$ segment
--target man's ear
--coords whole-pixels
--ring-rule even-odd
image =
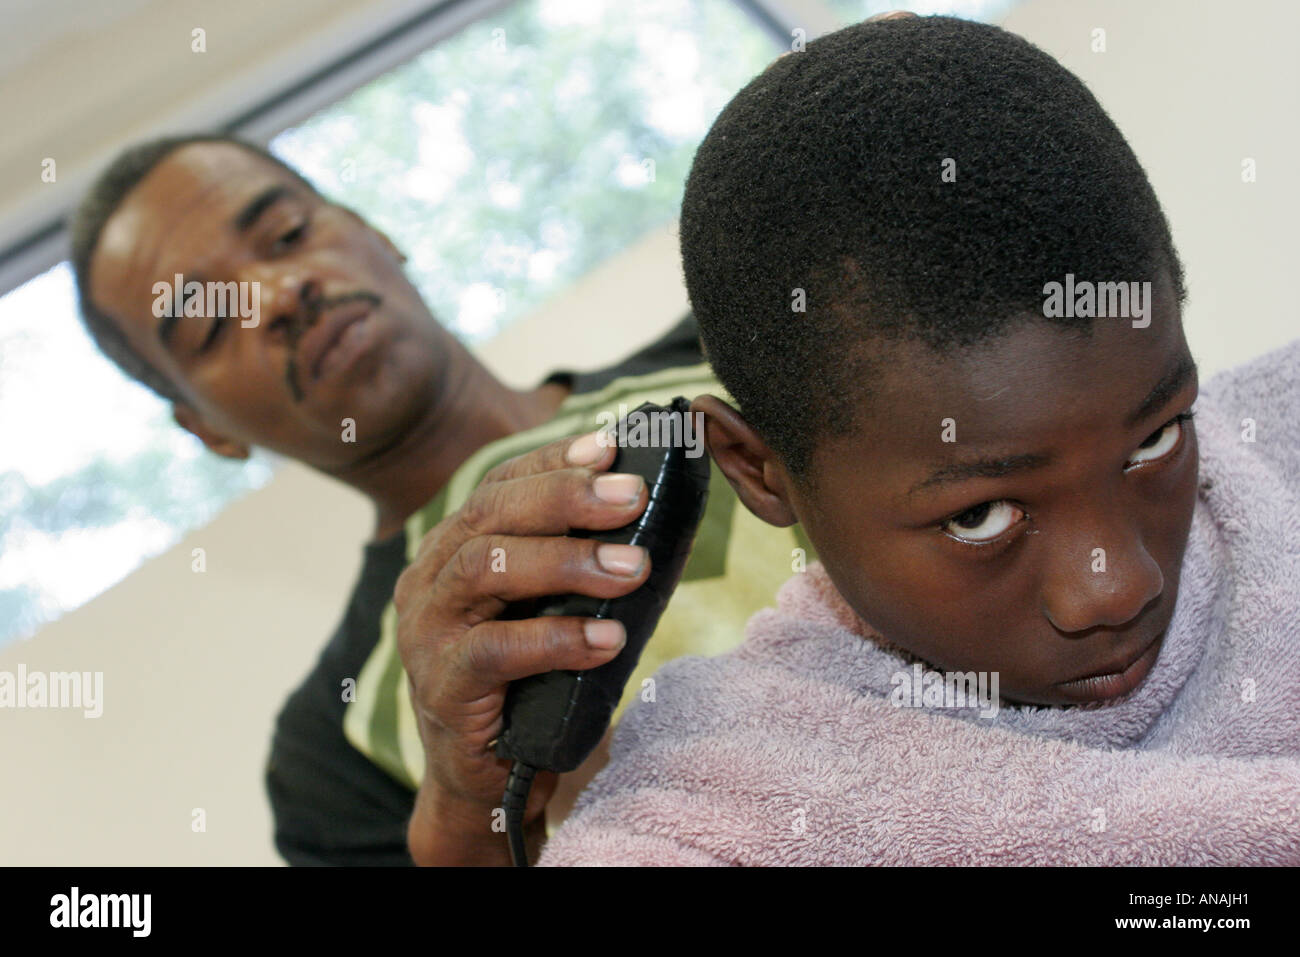
[[[339,208],[363,227],[375,234],[397,260],[403,264],[407,262],[407,258],[384,232],[371,224],[349,207],[339,204]]]
[[[787,527],[799,521],[790,504],[788,475],[774,453],[737,411],[725,402],[713,395],[704,395],[695,399],[691,407],[692,414],[703,415],[706,443],[710,453],[741,501],[754,515],[773,526]]]
[[[392,241],[384,232],[366,223],[367,227],[372,230],[400,263],[405,264],[408,258]]]
[[[194,410],[189,405],[182,403],[173,403],[172,410],[174,419],[178,425],[198,438],[212,452],[223,457],[234,459],[249,459],[251,450],[248,445],[226,437],[208,427]]]

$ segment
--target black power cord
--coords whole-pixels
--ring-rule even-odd
[[[513,764],[508,777],[502,803],[505,819],[506,829],[513,865],[517,867],[528,867],[529,863],[523,827],[526,807],[533,780],[537,769],[517,759]]]

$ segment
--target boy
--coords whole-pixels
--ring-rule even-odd
[[[1299,349],[1282,350],[1206,387],[1192,428],[1199,384],[1181,327],[1183,275],[1166,220],[1134,153],[1084,85],[1043,52],[997,28],[942,17],[867,23],[832,34],[777,62],[733,99],[699,150],[685,194],[681,230],[685,274],[709,361],[735,404],[702,396],[710,451],[745,507],[774,526],[801,523],[821,559],[783,586],[776,608],[753,617],[742,648],[712,660],[683,659],[660,670],[655,702],[635,705],[615,733],[611,761],[546,848],[541,863],[739,864],[956,863],[1154,864],[1300,862],[1300,502]]]

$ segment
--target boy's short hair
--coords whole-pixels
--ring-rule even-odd
[[[1081,81],[1033,44],[993,26],[943,16],[858,24],[826,36],[775,62],[729,102],[697,152],[686,187],[680,229],[685,278],[708,357],[719,379],[755,428],[796,475],[804,474],[819,436],[851,433],[874,369],[865,341],[911,339],[942,353],[1005,332],[1013,317],[1043,313],[1044,284],[1071,274],[1091,281],[1171,281],[1179,302],[1185,298],[1182,270],[1165,216],[1141,166],[1118,129]]]

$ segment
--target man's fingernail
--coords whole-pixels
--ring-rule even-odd
[[[616,620],[608,619],[606,620],[590,620],[584,623],[584,632],[586,641],[589,647],[600,650],[608,650],[622,646],[625,641],[625,634],[622,624]]]
[[[620,474],[602,474],[594,480],[593,489],[597,497],[606,502],[613,504],[629,504],[638,499],[644,480],[638,475]]]
[[[605,570],[616,574],[632,576],[639,572],[645,560],[645,550],[637,546],[610,544],[601,544],[596,551],[598,562]]]
[[[599,460],[604,453],[605,448],[599,441],[599,433],[592,433],[581,437],[573,442],[569,447],[567,453],[568,460],[571,464],[580,466],[592,464]]]

